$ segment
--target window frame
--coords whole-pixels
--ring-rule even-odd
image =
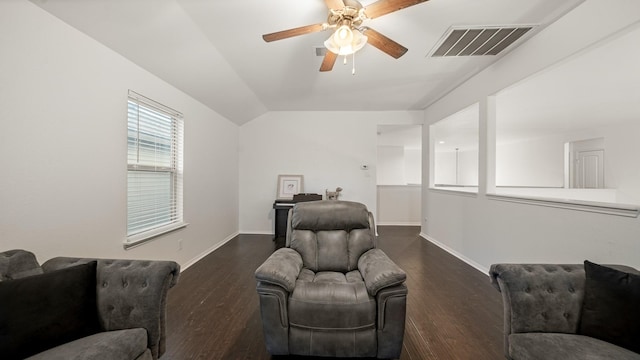
[[[126,238],[124,242],[125,249],[140,245],[161,235],[183,228],[189,225],[184,221],[183,210],[183,155],[184,133],[184,118],[182,113],[148,98],[129,89],[127,100],[127,215]],[[163,118],[170,121],[170,125],[161,130],[169,133],[169,137],[162,138],[160,129],[156,134],[145,134],[152,139],[147,142],[147,146],[141,146],[140,136],[141,132],[141,124],[140,107],[144,109],[158,119],[147,119],[147,125],[156,126],[167,125],[162,123]],[[169,178],[168,191],[162,187],[154,187],[162,192],[158,194],[147,195],[145,200],[141,194],[140,181],[152,187],[157,186],[157,178],[152,177],[144,179],[143,173],[156,174],[170,174]],[[160,201],[161,205],[152,209],[150,214],[143,216],[141,210],[131,209],[152,203],[156,204]],[[145,150],[148,152],[153,147],[153,161],[149,161],[147,157],[141,155]],[[161,153],[156,150],[165,146],[169,145],[169,153]],[[155,158],[158,153],[169,158],[163,162]],[[129,110],[132,106],[137,107],[138,112],[133,117]],[[135,226],[131,224],[146,218],[144,225]],[[131,146],[133,142],[134,160],[131,155]],[[130,136],[131,130],[137,135],[134,139]],[[132,185],[132,180],[139,183]],[[131,127],[132,121],[136,124]],[[168,216],[168,220],[162,220]],[[138,174],[132,177],[134,173]]]

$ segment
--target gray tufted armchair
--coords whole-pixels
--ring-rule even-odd
[[[147,344],[153,359],[157,359],[165,352],[166,336],[166,302],[169,289],[177,284],[181,267],[175,262],[169,261],[77,258],[62,257],[56,257],[45,262],[42,266],[44,273],[75,265],[97,260],[96,280],[97,284],[97,304],[101,325],[105,331],[119,329],[142,328],[147,331]]]
[[[345,201],[316,201],[296,204],[290,212],[285,247],[274,252],[255,272],[264,333],[267,349],[273,355],[284,355],[288,354],[321,356],[399,358],[401,352],[404,332],[407,288],[404,283],[406,275],[386,254],[376,247],[375,225],[372,215],[363,204]]]
[[[575,360],[592,359],[590,360],[640,360],[640,355],[610,343],[588,336],[578,334],[585,291],[585,269],[583,264],[493,264],[489,271],[493,285],[502,295],[504,311],[504,351],[506,359]],[[614,264],[613,268],[632,273],[639,273],[635,269]]]
[[[49,360],[66,359],[119,359],[156,360],[165,352],[166,332],[166,302],[169,289],[177,283],[181,267],[172,261],[95,259],[62,257],[52,258],[40,266],[33,253],[23,250],[0,251],[0,282],[22,279],[42,274],[56,274],[58,270],[71,268],[81,264],[96,263],[95,297],[98,319],[100,326],[99,333],[64,344],[35,355],[28,359],[45,359]]]

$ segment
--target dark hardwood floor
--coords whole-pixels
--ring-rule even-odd
[[[407,274],[408,299],[405,337],[401,360],[440,359],[498,360],[504,358],[502,350],[502,305],[499,293],[491,287],[488,277],[419,236],[419,227],[379,226],[379,245]],[[178,285],[169,291],[166,352],[162,360],[211,359],[271,359],[264,346],[254,271],[273,251],[277,245],[268,235],[240,235],[206,257],[182,273]],[[283,360],[295,357],[272,357]]]

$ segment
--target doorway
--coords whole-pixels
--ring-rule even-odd
[[[605,155],[604,142],[604,138],[596,138],[594,139],[582,140],[569,143],[570,177],[571,188],[592,189],[600,189],[605,188],[604,169],[604,161]]]
[[[376,171],[377,187],[377,224],[382,225],[388,225],[419,226],[421,215],[422,149],[422,125],[378,125],[377,167]]]

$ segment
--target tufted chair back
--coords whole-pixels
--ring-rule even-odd
[[[494,285],[503,295],[509,303],[523,304],[523,306],[516,307],[508,314],[510,322],[510,333],[543,332],[576,333],[578,327],[584,290],[585,276],[583,264],[524,264],[520,265],[500,264],[492,268],[492,280]],[[560,272],[563,276],[558,276]]]
[[[42,266],[45,272],[53,271],[64,268],[97,260],[97,305],[99,320],[101,325],[105,331],[111,331],[139,327],[147,329],[148,345],[154,359],[158,358],[166,351],[166,302],[168,290],[178,282],[180,268],[178,264],[172,261],[131,260],[117,259],[103,259],[56,257],[45,262]]]
[[[375,227],[372,215],[363,204],[348,201],[327,200],[298,203],[290,210],[286,241],[286,246],[295,250],[302,256],[303,266],[315,272],[324,271],[348,272],[357,269],[360,256],[368,250],[376,247]]]
[[[505,355],[510,359],[510,335],[521,333],[552,333],[577,334],[579,328],[585,289],[585,272],[583,264],[506,264],[492,264],[489,273],[491,277],[492,284],[502,295],[504,315],[504,347]],[[630,267],[618,265],[607,265],[619,270],[635,274],[640,272]]]
[[[43,270],[38,263],[34,254],[28,251],[17,249],[3,252],[0,253],[0,281],[2,281],[21,278],[33,275],[42,274]]]

